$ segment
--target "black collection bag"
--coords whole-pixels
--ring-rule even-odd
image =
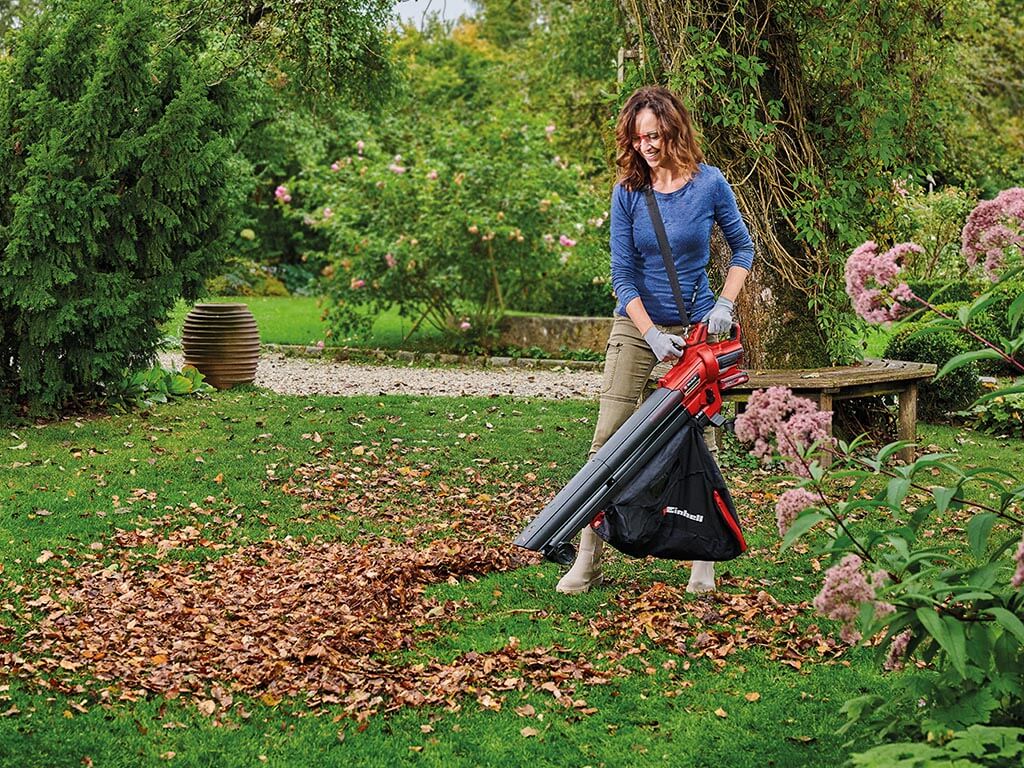
[[[720,561],[733,559],[747,550],[737,514],[721,473],[704,440],[702,430],[694,423],[689,423],[680,430],[616,496],[608,507],[596,517],[591,526],[601,538],[620,551],[636,557],[652,556],[666,559]]]

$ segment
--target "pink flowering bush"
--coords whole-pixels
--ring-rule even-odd
[[[898,670],[915,658],[927,664],[899,688],[905,695],[887,699],[871,695],[845,703],[850,719],[869,716],[920,733],[962,729],[974,723],[1024,725],[1024,553],[1024,480],[999,467],[960,467],[951,455],[923,455],[907,466],[893,466],[891,460],[904,445],[897,442],[867,454],[863,438],[849,444],[820,439],[828,419],[781,388],[755,392],[736,424],[736,436],[753,444],[752,453],[763,459],[779,456],[800,482],[777,499],[776,514],[783,549],[813,532],[818,548],[832,561],[813,606],[821,615],[839,622],[841,638],[876,646],[883,669]],[[918,306],[933,310],[923,330],[957,330],[985,343],[983,348],[957,355],[941,368],[939,377],[981,358],[1000,359],[1024,372],[1011,356],[1024,346],[1024,293],[1010,299],[1005,312],[1012,338],[984,339],[967,327],[973,317],[994,303],[987,293],[952,317],[915,296],[902,279],[903,259],[920,251],[910,242],[884,250],[870,240],[854,251],[846,266],[847,291],[858,315],[873,323],[893,322]],[[1020,271],[1010,265],[1020,249],[1019,233],[1010,237],[1020,199],[1019,191],[1010,190],[973,211],[964,230],[963,259],[999,270],[996,283],[1003,286]],[[934,547],[927,538],[936,526],[964,530],[960,546]],[[982,397],[995,398],[1024,391],[1024,376]],[[822,448],[833,453],[827,469],[815,458]]]
[[[773,387],[754,392],[746,410],[737,417],[735,424],[737,438],[745,442],[754,442],[752,454],[763,460],[771,459],[774,448],[784,460],[788,471],[799,476],[806,476],[810,466],[805,459],[810,451],[822,445],[831,445],[834,439],[830,436],[831,412],[820,412],[810,400],[794,396],[789,389],[782,387]]]
[[[755,392],[736,422],[736,437],[753,444],[752,454],[762,458],[782,458],[800,483],[781,494],[774,510],[784,550],[813,531],[821,553],[832,559],[813,607],[824,617],[839,622],[839,638],[851,644],[863,642],[877,647],[881,666],[892,672],[916,656],[935,668],[920,674],[907,689],[914,700],[885,702],[871,695],[847,704],[849,713],[884,711],[884,718],[906,723],[927,717],[928,723],[963,724],[962,696],[969,692],[1000,691],[970,722],[991,722],[1024,702],[1024,580],[1024,484],[1018,479],[1008,484],[1003,469],[960,468],[945,455],[924,455],[908,466],[889,465],[902,443],[887,444],[873,455],[863,454],[864,441],[810,440],[808,436],[826,424],[828,413],[814,419],[814,406],[780,387]],[[924,531],[945,522],[953,514],[966,521],[964,545],[953,548],[931,547]],[[833,453],[828,468],[821,467],[817,457],[822,449]],[[990,498],[989,488],[1003,488],[997,499]]]
[[[1024,248],[1024,188],[1015,187],[1001,191],[993,200],[981,202],[970,214],[963,228],[961,237],[962,251],[969,266],[973,267],[981,263],[986,276],[995,281],[1000,277],[1008,261],[1019,265]]]
[[[901,261],[906,253],[923,253],[923,248],[913,243],[901,243],[880,254],[876,242],[867,241],[855,250],[846,262],[845,273],[846,290],[858,315],[870,323],[881,323],[895,320],[907,312],[906,307],[914,297],[906,283],[895,281],[901,270]]]
[[[443,142],[424,129],[409,136],[399,155],[383,146],[382,140],[369,135],[357,148],[358,154],[307,171],[288,184],[292,215],[328,243],[324,257],[332,267],[323,274],[329,301],[326,317],[336,339],[363,332],[378,313],[396,306],[413,330],[429,326],[443,331],[451,348],[487,346],[505,309],[546,288],[545,276],[560,269],[559,258],[578,242],[564,233],[553,243],[544,235],[572,232],[605,201],[586,190],[576,172],[551,162],[543,124],[539,122],[511,130],[498,120],[477,126],[467,121],[435,127]],[[606,232],[586,230],[580,238],[601,239],[606,250]],[[397,128],[384,124],[382,134],[394,140]]]

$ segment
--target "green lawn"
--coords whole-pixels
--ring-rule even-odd
[[[851,736],[870,744],[867,733],[839,735],[841,702],[868,690],[884,693],[901,678],[879,674],[868,650],[836,647],[829,627],[808,608],[821,576],[802,546],[780,555],[772,510],[778,479],[730,452],[725,470],[745,524],[750,553],[719,568],[721,592],[700,598],[683,594],[688,569],[666,562],[610,557],[611,587],[573,598],[553,592],[560,568],[527,560],[507,542],[578,466],[590,440],[595,403],[461,398],[291,398],[243,388],[133,414],[74,419],[17,429],[4,439],[0,485],[0,766],[290,765],[559,766],[753,766],[841,765]],[[1021,447],[962,430],[921,425],[922,440],[959,451],[964,462],[986,463],[997,451],[1007,465],[1024,471]],[[311,707],[302,691],[322,693],[339,686],[338,700]],[[294,650],[292,639],[314,637],[332,651]],[[262,646],[256,657],[278,661],[256,673],[252,657],[236,649]],[[410,691],[428,701],[421,707],[397,702]],[[126,671],[112,679],[97,679],[109,663]],[[208,656],[183,657],[197,643]]]
[[[259,328],[262,342],[292,345],[315,345],[319,340],[330,346],[350,346],[391,349],[433,349],[440,337],[436,330],[422,326],[407,341],[403,341],[412,327],[412,321],[402,317],[394,310],[381,314],[375,321],[370,334],[345,338],[334,338],[326,333],[327,328],[321,318],[323,310],[317,297],[290,296],[286,297],[210,297],[203,302],[245,303],[251,310]],[[179,301],[163,329],[175,345],[180,343],[181,331],[185,317],[192,305]]]

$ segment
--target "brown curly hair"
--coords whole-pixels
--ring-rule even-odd
[[[617,120],[616,131],[618,181],[626,190],[635,191],[651,185],[650,170],[640,151],[634,148],[632,141],[638,113],[645,108],[651,109],[658,119],[662,136],[662,148],[666,156],[678,166],[695,174],[697,170],[697,163],[703,161],[703,154],[698,144],[688,111],[680,98],[667,88],[660,86],[649,86],[638,89],[630,96],[623,107]]]

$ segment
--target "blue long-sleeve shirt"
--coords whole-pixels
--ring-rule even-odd
[[[680,189],[670,193],[654,192],[665,227],[690,322],[702,320],[714,306],[715,297],[709,285],[706,268],[709,261],[712,223],[719,224],[732,252],[730,265],[750,269],[753,261],[753,243],[737,206],[735,195],[719,169],[702,163],[693,178]],[[661,325],[678,325],[681,321],[642,190],[631,192],[616,183],[612,196],[610,220],[611,276],[618,302],[615,313],[627,317],[625,306],[639,295],[652,321]]]

